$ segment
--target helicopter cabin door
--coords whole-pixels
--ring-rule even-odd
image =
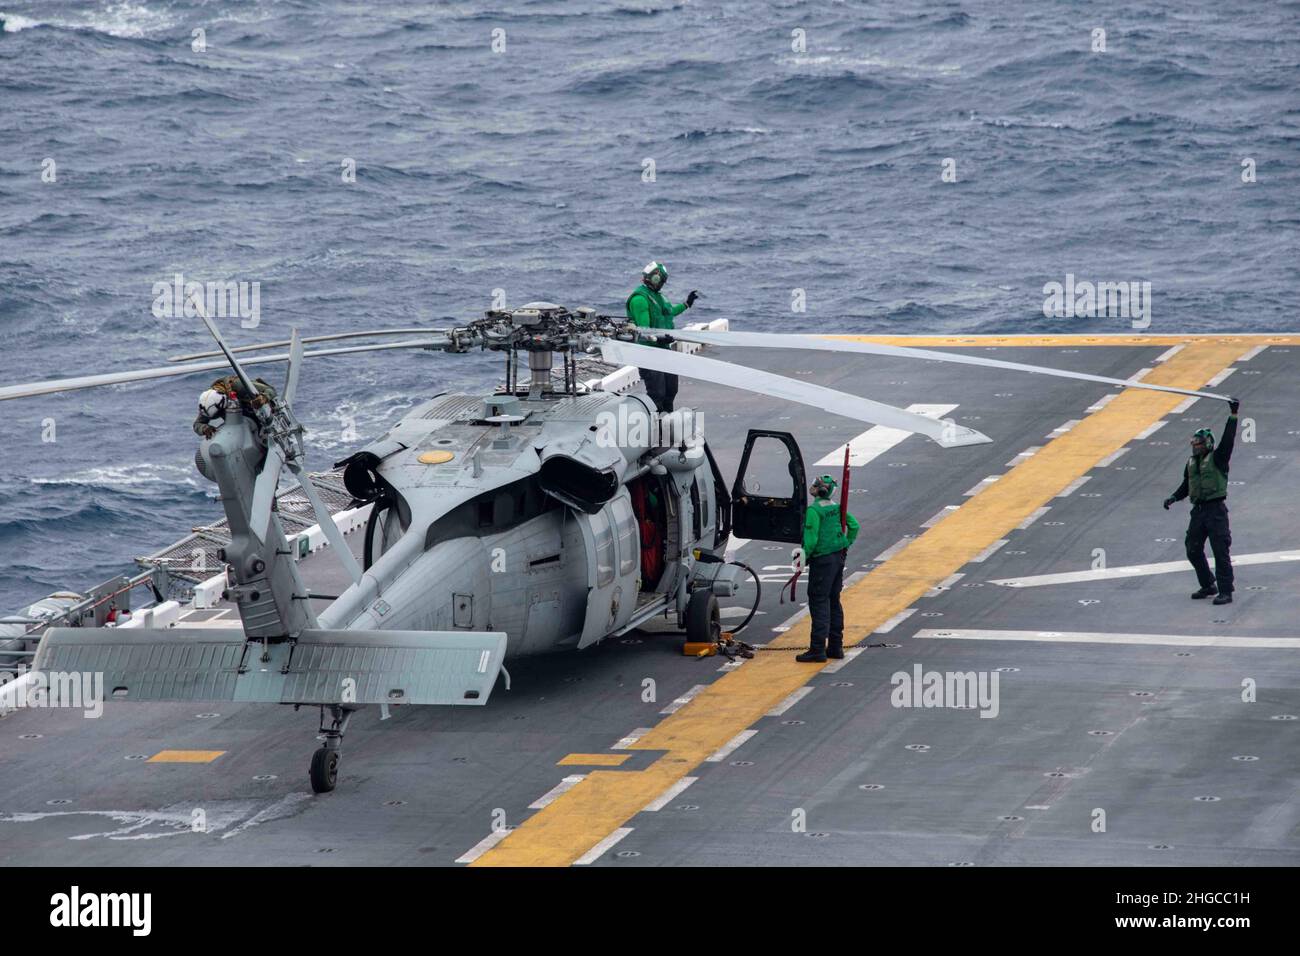
[[[807,496],[807,483],[802,455],[793,436],[787,432],[751,429],[747,437],[731,496],[731,534],[739,538],[799,544],[802,538]]]

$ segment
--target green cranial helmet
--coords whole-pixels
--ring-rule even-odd
[[[1212,450],[1214,446],[1214,438],[1212,430],[1208,428],[1200,428],[1192,436],[1192,442],[1203,442],[1206,446],[1208,450]]]
[[[642,282],[649,288],[656,292],[662,289],[668,277],[666,267],[658,261],[652,261],[643,268],[642,275]]]
[[[813,496],[820,498],[829,498],[835,491],[837,484],[833,477],[829,475],[823,475],[815,479],[811,489]]]

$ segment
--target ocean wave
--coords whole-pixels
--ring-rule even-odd
[[[143,3],[116,2],[101,5],[95,9],[83,11],[68,11],[57,16],[36,18],[0,11],[0,17],[5,33],[15,33],[41,27],[97,33],[123,39],[140,39],[157,37],[173,29],[178,21],[169,11],[156,8],[152,9]]]

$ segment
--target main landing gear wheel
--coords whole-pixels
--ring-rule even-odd
[[[324,793],[333,791],[336,786],[338,773],[339,755],[337,750],[332,750],[322,746],[313,754],[309,772],[312,788],[315,793]]]
[[[710,590],[696,590],[690,597],[686,612],[686,633],[688,642],[717,644],[721,639],[722,633],[719,606],[716,596]]]

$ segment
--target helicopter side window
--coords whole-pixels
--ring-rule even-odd
[[[619,560],[619,575],[624,576],[630,574],[636,569],[639,555],[639,539],[635,517],[628,499],[619,497],[611,503],[617,534]]]
[[[614,536],[607,511],[603,509],[590,517],[590,523],[595,540],[597,571],[597,587],[603,587],[611,583],[615,576],[615,545]]]

